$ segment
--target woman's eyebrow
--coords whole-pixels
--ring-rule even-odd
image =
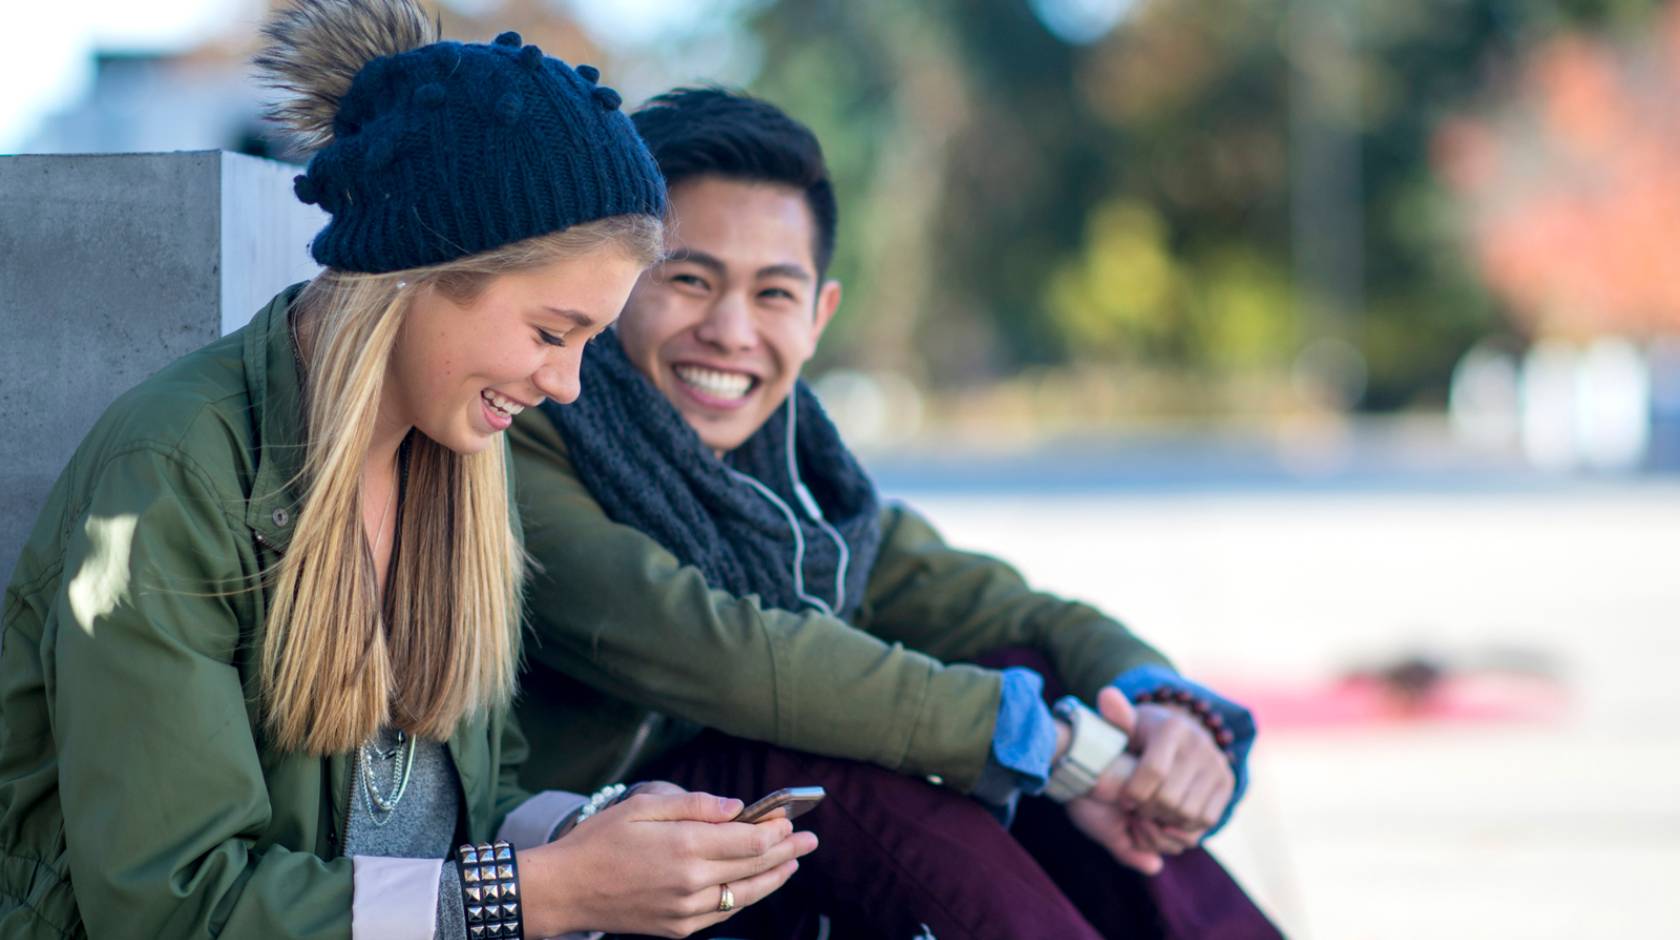
[[[580,328],[589,329],[597,325],[593,318],[579,310],[568,308],[560,308],[548,306],[540,308],[545,312],[571,321]]]

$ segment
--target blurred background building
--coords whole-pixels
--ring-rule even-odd
[[[1119,611],[1191,669],[1250,697],[1266,730],[1251,808],[1219,845],[1292,934],[1317,938],[1680,935],[1672,873],[1680,870],[1680,692],[1667,669],[1680,655],[1680,500],[1680,47],[1680,0],[442,0],[446,36],[483,39],[511,27],[568,61],[595,63],[632,103],[676,83],[721,82],[761,93],[814,126],[831,157],[843,208],[836,268],[847,298],[814,371],[825,399],[888,490],[923,503],[956,539],[1010,555],[1039,581]],[[247,66],[264,0],[57,3],[17,0],[1,11],[0,153],[220,148],[290,159],[264,125]]]

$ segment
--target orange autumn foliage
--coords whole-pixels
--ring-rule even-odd
[[[1578,337],[1611,334],[1638,336],[1680,332],[1680,2],[1659,19],[1661,28],[1634,46],[1570,35],[1542,44],[1522,62],[1508,98],[1485,116],[1456,118],[1441,125],[1434,141],[1434,166],[1459,197],[1476,270],[1524,328],[1535,334]]]

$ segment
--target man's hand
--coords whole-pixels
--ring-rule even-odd
[[[1234,777],[1224,755],[1198,719],[1174,706],[1146,705],[1135,708],[1117,689],[1109,688],[1099,694],[1097,705],[1103,718],[1129,734],[1129,748],[1142,756],[1122,755],[1106,769],[1091,792],[1067,805],[1070,820],[1123,864],[1150,875],[1160,872],[1163,854],[1176,854],[1195,846],[1220,818],[1234,788]]]
[[[1103,803],[1088,796],[1070,801],[1066,806],[1070,821],[1081,831],[1094,841],[1106,848],[1117,861],[1146,875],[1158,874],[1163,866],[1162,853],[1146,842],[1147,836],[1135,830],[1134,824],[1140,822],[1136,816],[1120,810],[1112,803]]]
[[[1070,821],[1090,838],[1107,848],[1116,860],[1147,875],[1158,874],[1163,864],[1159,849],[1149,839],[1150,833],[1139,831],[1135,824],[1142,820],[1119,802],[1119,796],[1134,765],[1132,758],[1123,754],[1106,769],[1091,792],[1066,804]],[[1098,695],[1097,706],[1102,717],[1131,736],[1135,735],[1136,710],[1118,689],[1106,688]],[[1059,729],[1058,759],[1065,751],[1067,743],[1065,727]]]
[[[1121,804],[1134,809],[1139,815],[1167,827],[1201,836],[1218,823],[1234,791],[1235,777],[1228,759],[1204,724],[1192,713],[1175,705],[1146,704],[1135,708],[1130,748],[1139,754],[1137,765],[1117,795]]]

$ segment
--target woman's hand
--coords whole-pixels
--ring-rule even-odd
[[[519,854],[527,936],[546,937],[577,930],[597,930],[680,938],[732,916],[718,910],[724,884],[731,888],[735,911],[761,900],[782,885],[798,869],[797,859],[818,847],[814,834],[794,831],[791,822],[779,818],[756,824],[730,822],[742,808],[741,801],[685,791],[667,784],[641,787],[633,796],[592,816],[560,840]]]

